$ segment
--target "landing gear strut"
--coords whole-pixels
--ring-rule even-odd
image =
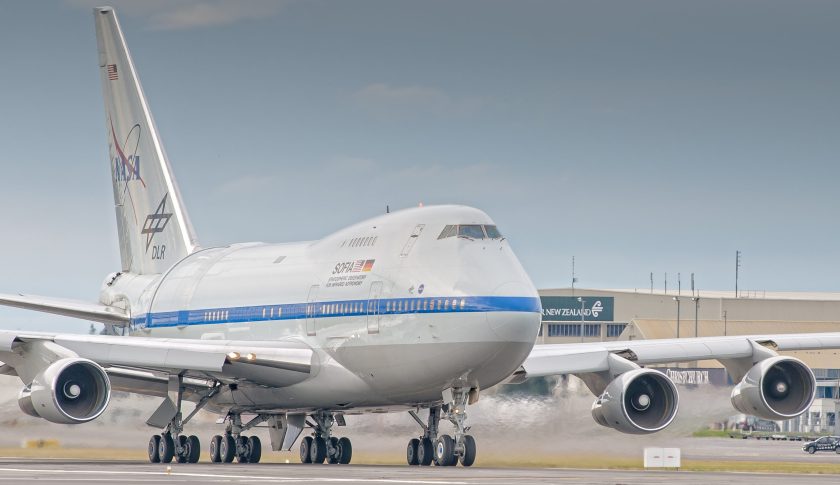
[[[476,444],[474,438],[466,433],[471,429],[466,424],[466,407],[468,403],[477,400],[477,390],[464,388],[455,388],[444,391],[444,404],[430,407],[428,420],[426,424],[418,417],[415,411],[409,411],[411,415],[425,431],[422,436],[409,441],[406,452],[407,461],[409,465],[429,466],[432,462],[439,466],[454,466],[460,461],[462,466],[470,466],[474,463],[476,455]],[[442,418],[451,421],[456,428],[454,436],[444,435],[438,436],[439,423]]]
[[[148,445],[148,456],[151,463],[170,463],[174,459],[179,463],[197,463],[200,458],[201,447],[199,438],[193,435],[187,436],[182,434],[184,425],[202,408],[217,391],[215,387],[210,389],[197,404],[193,411],[184,419],[181,411],[184,387],[183,382],[183,376],[178,375],[169,377],[169,393],[168,400],[164,402],[155,414],[161,413],[167,416],[172,416],[161,434],[152,436]],[[174,411],[174,414],[166,414],[167,410]],[[155,418],[154,415],[149,421],[150,425]]]
[[[300,451],[300,458],[302,463],[312,463],[321,464],[325,461],[330,464],[349,464],[352,456],[352,446],[348,437],[338,438],[331,436],[331,430],[336,418],[332,413],[325,411],[320,411],[311,416],[315,422],[309,424],[314,429],[313,436],[306,436],[301,440]]]
[[[432,464],[434,460],[434,441],[437,437],[441,411],[441,406],[434,406],[429,408],[429,414],[427,424],[424,424],[414,411],[408,412],[418,423],[423,428],[424,432],[420,438],[416,438],[409,441],[406,452],[407,460],[409,465],[415,465],[428,466]]]

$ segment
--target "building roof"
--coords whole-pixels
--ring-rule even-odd
[[[826,301],[840,301],[840,292],[813,292],[781,291],[749,290],[739,290],[739,299],[787,300]],[[596,288],[576,288],[575,291],[594,293],[603,292],[664,296],[672,297],[677,295],[677,288],[670,289],[666,294],[662,289],[656,289],[652,292],[648,289],[618,289]],[[695,293],[702,298],[713,298],[736,299],[734,290],[699,290]],[[572,290],[570,287],[550,289],[539,289],[540,293],[549,294],[553,292],[567,292]],[[688,297],[692,296],[690,289],[682,289],[679,296]]]

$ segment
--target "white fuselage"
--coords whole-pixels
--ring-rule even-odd
[[[244,381],[218,395],[210,407],[253,411],[275,409],[341,409],[363,411],[424,404],[441,400],[441,390],[450,387],[486,388],[501,382],[517,369],[533,347],[540,323],[540,307],[537,292],[504,238],[439,237],[447,225],[494,225],[490,217],[478,210],[461,206],[434,206],[390,213],[353,225],[316,242],[285,244],[244,244],[201,250],[186,257],[161,276],[122,275],[103,289],[102,301],[109,304],[122,300],[130,303],[132,318],[131,334],[165,338],[299,342],[315,350],[312,374],[300,382],[288,382],[278,375],[276,383],[266,374],[257,385]]]

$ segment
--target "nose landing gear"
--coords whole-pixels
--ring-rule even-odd
[[[415,411],[408,412],[424,430],[422,437],[409,440],[406,452],[407,461],[409,465],[429,466],[432,462],[438,466],[453,466],[460,462],[462,466],[472,466],[476,457],[476,444],[474,438],[466,433],[471,429],[466,424],[466,407],[468,403],[474,403],[477,399],[478,393],[477,389],[455,388],[444,391],[444,405],[433,406],[429,408],[429,416],[426,424],[418,417]],[[441,418],[448,419],[456,427],[454,436],[444,435],[438,436],[438,427]]]

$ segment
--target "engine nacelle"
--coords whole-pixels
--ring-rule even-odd
[[[731,396],[732,405],[742,413],[770,420],[783,420],[793,418],[805,412],[814,400],[816,388],[815,376],[809,367],[801,361],[793,357],[777,356],[760,361],[749,370],[742,380],[733,390]]]
[[[78,424],[90,421],[101,415],[109,403],[111,390],[110,381],[105,370],[93,361],[80,358],[67,358],[56,361],[35,377],[31,385],[21,391],[18,399],[18,403],[22,411],[29,415],[43,418],[54,423],[67,424]]]
[[[28,386],[22,389],[19,394],[18,401],[19,406],[22,411],[26,414],[33,417],[40,418],[40,415],[36,411],[32,402],[31,397],[31,392]]]
[[[625,433],[636,434],[646,434],[662,430],[670,424],[676,416],[679,398],[676,386],[665,374],[651,369],[636,369],[621,374],[608,385],[605,390],[592,406],[592,417],[603,426],[610,427]]]

